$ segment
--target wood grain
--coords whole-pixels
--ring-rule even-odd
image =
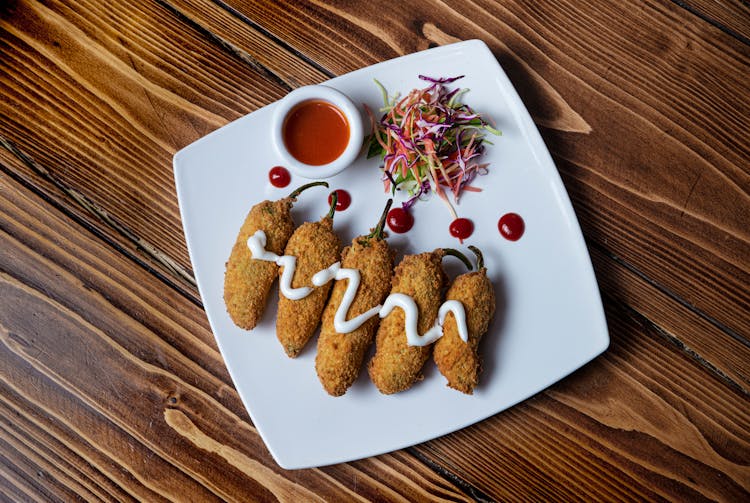
[[[729,34],[736,37],[746,44],[750,45],[750,6],[746,1],[740,0],[728,0],[720,2],[708,0],[679,0],[679,4],[709,22],[724,30]]]
[[[265,452],[225,376],[211,376],[207,370],[221,365],[201,313],[194,305],[163,289],[149,292],[154,281],[94,241],[79,237],[67,221],[48,212],[7,178],[0,186],[0,233],[4,253],[0,259],[0,306],[3,361],[11,363],[2,376],[2,412],[15,432],[2,431],[2,439],[29,458],[29,475],[41,468],[49,475],[31,488],[59,496],[69,491],[101,492],[113,498],[124,491],[136,499],[172,498],[185,493],[232,499],[249,491],[270,491],[275,496],[296,494]],[[515,491],[535,489],[540,497],[573,497],[569,487],[587,487],[591,497],[694,497],[698,493],[727,498],[747,491],[748,425],[747,398],[706,377],[705,369],[684,362],[685,357],[630,313],[611,309],[607,312],[615,344],[606,356],[544,394],[471,429],[426,444],[418,451],[444,464],[495,497],[511,496]],[[320,470],[294,472],[313,493],[337,494],[356,482],[356,491],[415,499],[458,496],[453,488],[401,453]],[[416,465],[430,484],[407,486],[402,473],[414,474]],[[503,467],[502,487],[481,466]],[[150,476],[154,472],[169,474],[170,483],[155,483]],[[552,479],[543,474],[557,466],[573,464]],[[661,448],[660,464],[650,459],[652,445]],[[207,469],[213,475],[211,484],[200,476]],[[620,480],[620,489],[613,494],[611,480]],[[592,458],[598,460],[596,469],[587,466]],[[218,472],[233,480],[215,480]],[[195,345],[203,354],[189,350]]]
[[[569,161],[576,170],[595,170],[603,183],[592,190],[621,204],[630,229],[635,221],[644,219],[656,223],[637,243],[605,213],[582,214],[592,225],[585,228],[587,235],[611,251],[737,334],[748,333],[747,296],[743,294],[748,278],[744,257],[749,253],[744,222],[748,219],[746,153],[740,138],[731,134],[747,126],[746,104],[735,102],[747,85],[738,79],[734,66],[747,66],[747,58],[710,26],[696,25],[691,16],[681,20],[682,9],[650,5],[648,14],[666,26],[676,16],[685,24],[676,34],[687,40],[692,30],[711,43],[691,44],[690,67],[674,57],[657,37],[628,47],[607,26],[613,17],[637,27],[627,6],[611,12],[578,12],[573,5],[547,12],[540,7],[524,6],[525,10],[469,4],[463,13],[422,8],[407,12],[418,30],[390,34],[389,50],[372,40],[372,33],[337,29],[360,18],[341,8],[287,5],[265,8],[247,1],[234,5],[237,9],[295,44],[295,48],[339,73],[382,59],[401,53],[458,39],[441,28],[450,19],[463,36],[485,37],[520,89],[527,89],[525,99],[545,130],[545,138],[555,154]],[[170,208],[156,206],[150,221],[144,221],[143,212],[110,208],[115,217],[187,268],[183,243],[169,237],[179,228],[171,184],[153,186]],[[303,38],[303,22],[321,29],[347,52],[347,57],[329,55],[332,46]],[[603,29],[597,44],[609,44],[595,52],[567,40],[586,40],[584,20]],[[642,95],[636,100],[626,91],[665,88],[666,81],[679,93],[680,109],[690,102],[691,108],[680,111],[673,106],[674,95]],[[628,146],[646,141],[662,144],[661,153],[634,156]],[[95,201],[117,201],[89,183],[86,193]],[[613,70],[601,54],[622,58],[626,72]],[[663,274],[674,259],[670,250],[680,249],[678,274]],[[47,26],[37,19],[32,22],[17,16],[14,24],[32,24],[34,34]],[[669,179],[674,164],[688,166],[687,176]],[[700,81],[707,74],[728,85],[708,88]],[[61,166],[66,174],[77,169],[65,159],[56,159],[48,165]],[[653,248],[655,260],[641,260],[642,242]],[[727,204],[717,205],[713,194],[726,189]],[[101,169],[96,163],[78,168],[82,174]],[[228,58],[214,47],[210,53],[219,63]],[[644,109],[644,119],[627,113],[627,108]],[[239,36],[228,41],[241,47],[250,36]],[[131,181],[127,186],[131,195],[144,190]],[[692,76],[694,86],[683,86],[685,75]],[[724,296],[735,299],[731,306],[721,306]],[[614,125],[608,118],[614,115],[625,118]],[[469,19],[487,19],[486,28]],[[542,32],[557,45],[553,46],[537,34]],[[45,149],[33,148],[31,152],[43,156]],[[219,13],[213,26],[227,19]],[[335,24],[321,26],[322,20],[336,20]],[[292,14],[282,15],[273,9],[286,9]],[[148,95],[144,95],[142,108],[148,108]],[[148,58],[155,61],[164,54],[159,52]],[[25,60],[42,56],[24,53]],[[648,63],[657,55],[659,66]],[[168,166],[166,155],[157,162]],[[737,112],[719,116],[719,110]],[[693,124],[686,119],[702,117]],[[26,139],[29,130],[17,135]],[[711,290],[698,288],[711,283]],[[557,26],[568,26],[564,34]],[[144,192],[142,202],[152,195]],[[508,20],[504,24],[491,18]]]
[[[260,2],[244,0],[165,0],[111,3],[16,0],[0,7],[0,268],[0,500],[63,499],[137,500],[184,499],[466,500],[465,492],[480,498],[734,500],[749,499],[750,238],[750,150],[745,139],[750,126],[746,4],[665,1],[583,4],[575,2],[467,1],[459,8],[441,2]],[[613,344],[608,354],[529,401],[468,429],[403,452],[315,470],[286,472],[275,465],[248,419],[217,352],[193,287],[174,195],[170,158],[177,149],[223,124],[276,99],[292,88],[413,51],[472,37],[485,39],[523,97],[553,154],[586,236],[606,303]]]
[[[57,485],[53,493],[63,491],[70,492],[71,499],[75,496],[89,500],[135,501],[133,494],[127,492],[104,476],[101,471],[95,468],[96,464],[102,462],[101,457],[93,453],[87,456],[82,456],[59,439],[64,437],[53,436],[54,432],[47,430],[41,422],[44,415],[35,410],[31,417],[26,416],[23,411],[33,408],[33,404],[14,401],[15,397],[4,388],[3,401],[0,407],[2,417],[12,417],[14,422],[8,422],[2,433],[2,438],[8,440],[8,449],[3,451],[9,453],[15,464],[24,466],[24,473],[6,479],[15,483],[21,478],[28,478],[31,487],[36,486],[36,493],[43,492],[47,484],[55,484],[55,480],[63,480],[62,484]],[[44,496],[53,500],[53,495],[48,492]],[[3,466],[13,466],[10,462]]]
[[[178,17],[191,25],[196,25],[204,33],[263,73],[268,72],[275,78],[281,81],[288,90],[304,85],[317,84],[331,77],[316,67],[313,62],[304,62],[298,56],[279,44],[279,40],[274,40],[241,17],[236,13],[217,7],[215,2],[208,0],[158,0],[160,4],[174,12]]]
[[[697,313],[688,305],[661,289],[646,277],[608,256],[599,248],[590,248],[589,252],[591,256],[600,290],[606,292],[613,302],[629,307],[651,322],[659,320],[658,331],[677,348],[714,374],[745,394],[750,396],[750,357],[747,347],[743,341],[727,337],[722,329]]]
[[[11,142],[0,136],[0,169],[8,175],[41,197],[49,204],[67,215],[124,255],[130,258],[159,278],[166,284],[192,299],[197,304],[201,304],[195,287],[196,283],[191,271],[138,235],[89,198],[57,177],[45,167],[41,165]]]
[[[169,10],[149,2],[123,3],[76,2],[72,5],[19,1],[0,21],[2,60],[0,74],[5,96],[0,105],[0,134],[13,141],[56,177],[107,211],[122,224],[188,269],[189,263],[182,236],[171,170],[172,155],[178,149],[228,122],[281,97],[286,89],[188,27]],[[24,177],[53,194],[57,189],[34,173],[23,172]],[[22,122],[8,120],[16,115],[27,118]]]
[[[49,211],[17,183],[5,177],[0,179],[0,350],[4,364],[0,370],[0,412],[7,427],[0,429],[0,437],[14,453],[12,465],[17,470],[28,464],[25,471],[8,475],[15,487],[64,499],[70,493],[102,493],[106,499],[119,499],[123,494],[137,500],[180,499],[186,498],[240,500],[250,495],[261,500],[329,498],[333,499],[376,498],[383,493],[395,499],[424,500],[465,500],[461,492],[420,463],[403,455],[387,455],[350,465],[294,472],[281,470],[270,457],[231,386],[201,309],[109,249],[81,232],[65,218]],[[33,477],[35,470],[51,474],[47,477]]]
[[[425,1],[382,9],[373,2],[362,8],[342,3],[311,4],[283,3],[266,10],[258,1],[230,0],[230,5],[290,42],[295,49],[337,73],[437,44],[475,37],[487,41],[541,127],[546,142],[564,173],[586,237],[717,322],[727,333],[726,337],[746,339],[750,331],[748,285],[750,281],[750,239],[746,222],[750,220],[750,153],[742,133],[750,129],[750,111],[745,97],[750,91],[748,80],[742,78],[750,66],[747,46],[674,4],[661,2],[601,4],[594,10],[575,2],[464,2],[459,10]],[[329,45],[304,37],[303,25],[326,33],[346,55],[334,55]],[[377,9],[389,12],[376,31],[367,29]],[[574,113],[567,121],[557,116],[570,110]],[[363,29],[340,30],[340,26],[353,25]],[[273,9],[292,13],[280,16]],[[556,112],[545,118],[545,110]]]
[[[606,354],[573,375],[531,399],[480,424],[430,442],[417,449],[435,457],[462,477],[503,500],[522,493],[534,500],[694,500],[702,498],[725,501],[742,501],[750,494],[750,417],[747,394],[731,390],[718,381],[706,378],[705,369],[691,361],[637,314],[608,301],[606,305],[612,343]],[[503,478],[498,478],[482,469],[491,466],[502,472]]]

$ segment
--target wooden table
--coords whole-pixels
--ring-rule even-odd
[[[596,2],[466,1],[257,2],[250,0],[57,1],[9,0],[0,5],[0,459],[0,500],[290,500],[493,500],[644,499],[748,501],[750,485],[750,12],[746,2],[709,0]],[[609,351],[581,370],[521,404],[462,431],[391,454],[318,469],[286,471],[276,466],[241,404],[213,340],[193,279],[178,212],[171,162],[175,151],[234,119],[281,98],[291,90],[407,53],[472,37],[486,41],[520,93],[548,145],[580,220],[602,293],[612,341]]]

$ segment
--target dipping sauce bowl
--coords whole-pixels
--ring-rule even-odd
[[[272,138],[275,147],[285,166],[301,177],[313,179],[327,178],[336,175],[351,164],[356,158],[361,150],[363,139],[363,123],[361,113],[351,100],[343,93],[333,88],[323,85],[312,85],[299,88],[291,92],[277,104],[273,117]]]

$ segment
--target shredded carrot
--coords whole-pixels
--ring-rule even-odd
[[[402,205],[407,208],[414,204],[418,198],[426,193],[434,192],[448,204],[451,213],[455,216],[455,212],[442,187],[448,188],[456,204],[462,191],[477,192],[482,189],[469,185],[476,177],[487,173],[487,164],[480,164],[485,131],[500,135],[486,120],[467,105],[459,103],[457,98],[466,90],[448,90],[445,85],[461,78],[434,79],[420,75],[420,79],[428,81],[430,85],[422,89],[414,89],[402,98],[390,97],[381,84],[376,82],[383,92],[384,102],[383,115],[378,122],[367,108],[374,129],[369,144],[369,156],[381,154],[383,158],[383,182],[386,191],[395,191],[397,185],[411,180],[408,190],[411,198]]]

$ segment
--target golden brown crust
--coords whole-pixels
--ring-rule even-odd
[[[342,396],[356,379],[361,368],[366,351],[372,342],[380,319],[376,316],[372,317],[356,330],[347,334],[337,333],[334,327],[334,316],[340,305],[348,284],[347,279],[335,283],[330,298],[323,314],[321,333],[318,340],[318,351],[316,357],[316,371],[323,387],[332,396]],[[393,272],[393,253],[385,240],[367,239],[365,235],[354,239],[350,247],[345,248],[342,254],[342,267],[359,270],[361,277],[360,285],[346,319],[350,319],[363,313],[384,301],[389,292],[391,276]]]
[[[439,370],[448,381],[447,385],[464,393],[471,394],[478,381],[481,365],[477,350],[481,338],[486,332],[495,311],[495,297],[492,285],[486,275],[486,268],[479,271],[464,274],[456,278],[446,294],[446,299],[460,301],[464,306],[468,331],[468,344],[461,340],[458,334],[457,325],[452,312],[448,314],[443,324],[443,335],[436,343],[434,349],[434,359]]]
[[[292,282],[292,287],[313,286],[311,280],[313,275],[319,271],[327,268],[339,260],[340,241],[332,229],[332,219],[325,217],[318,222],[307,222],[296,229],[288,241],[284,254],[297,257],[296,270]],[[288,357],[296,357],[314,333],[321,320],[321,316],[331,288],[330,281],[321,287],[317,287],[305,298],[298,300],[290,300],[280,294],[276,327],[277,336]],[[279,276],[283,271],[283,266],[279,271]]]
[[[261,319],[270,289],[277,276],[278,267],[275,263],[253,259],[247,245],[247,239],[259,230],[263,230],[267,237],[266,249],[277,254],[282,253],[294,229],[290,211],[293,201],[288,198],[275,201],[264,201],[253,206],[241,227],[226,266],[224,286],[224,299],[227,310],[234,323],[241,328],[249,330],[253,329]]]
[[[368,369],[371,379],[381,393],[390,394],[405,390],[411,387],[420,376],[421,370],[431,351],[431,346],[421,347],[408,346],[404,326],[406,320],[402,309],[395,309],[382,320],[376,336],[376,354],[370,362]],[[443,253],[441,249],[433,252],[406,256],[397,267],[392,282],[391,293],[401,293],[411,296],[415,301],[419,310],[418,331],[421,335],[431,328],[438,314],[445,277],[441,264]]]

